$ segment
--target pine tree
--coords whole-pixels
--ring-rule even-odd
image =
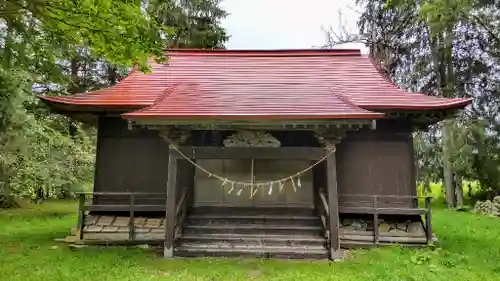
[[[168,47],[175,48],[224,48],[224,44],[229,38],[225,30],[221,25],[221,20],[227,16],[227,12],[220,7],[220,0],[183,0],[179,1],[173,0],[154,0],[149,2],[148,13],[153,16],[159,24],[173,28],[171,35],[166,38],[166,43]]]

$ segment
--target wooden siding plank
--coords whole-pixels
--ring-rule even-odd
[[[372,207],[372,203],[355,195],[380,195],[378,207],[392,207],[411,208],[415,207],[414,201],[407,198],[385,198],[384,195],[416,195],[416,187],[413,167],[414,163],[411,139],[411,131],[407,124],[390,121],[379,122],[376,130],[372,131],[363,129],[356,132],[348,132],[346,137],[338,147],[338,188],[340,194],[350,193],[354,196],[340,196],[339,201],[340,206]]]
[[[128,130],[126,121],[120,118],[101,117],[98,130],[96,165],[94,185],[94,192],[148,192],[155,193],[164,192],[167,181],[166,168],[168,164],[168,145],[153,130],[141,129]],[[103,194],[94,197],[94,202],[104,205],[112,205],[129,204],[128,196],[110,196]],[[147,198],[139,195],[136,199],[136,205],[165,205],[164,197],[152,196]]]

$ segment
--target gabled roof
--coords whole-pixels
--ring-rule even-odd
[[[152,64],[152,74],[144,74],[136,70],[116,85],[99,91],[64,97],[41,97],[54,106],[71,106],[77,108],[105,107],[110,108],[144,108],[136,112],[124,114],[125,118],[180,118],[219,117],[234,118],[238,117],[293,118],[374,118],[380,115],[368,110],[434,110],[463,108],[470,103],[471,99],[447,99],[404,91],[383,77],[369,57],[361,55],[358,50],[272,50],[268,51],[228,50],[170,50],[168,65]]]

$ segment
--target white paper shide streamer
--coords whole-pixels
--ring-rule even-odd
[[[245,182],[235,181],[215,174],[202,167],[190,158],[183,154],[178,148],[173,145],[169,147],[175,150],[186,160],[195,167],[203,172],[207,174],[208,178],[213,178],[221,181],[221,187],[223,187],[230,183],[230,189],[228,190],[228,194],[232,194],[236,190],[238,190],[235,195],[239,196],[243,193],[243,189],[247,189],[250,188],[250,197],[253,198],[261,187],[265,188],[268,187],[267,195],[271,197],[275,184],[280,193],[284,190],[284,189],[287,182],[291,182],[290,183],[295,193],[298,189],[302,187],[301,175],[311,170],[317,165],[323,161],[331,154],[335,152],[335,149],[328,149],[328,153],[321,159],[305,169],[293,175],[287,177],[272,181],[256,183],[252,182]]]

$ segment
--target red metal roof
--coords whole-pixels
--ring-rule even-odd
[[[64,97],[41,97],[46,101],[55,105],[72,105],[85,107],[98,106],[122,107],[129,106],[147,107],[139,111],[124,115],[130,118],[144,116],[187,117],[216,116],[239,117],[243,116],[284,117],[300,116],[304,118],[335,118],[367,116],[377,116],[366,110],[375,109],[426,110],[462,108],[472,101],[468,99],[445,99],[402,90],[383,77],[379,72],[369,57],[361,55],[358,50],[272,50],[268,51],[236,50],[172,50],[168,52],[169,58],[168,65],[152,64],[152,74],[144,74],[138,71],[134,71],[115,86],[94,92]]]
[[[168,82],[165,78],[167,69],[165,65],[155,63],[151,63],[151,74],[146,74],[137,70],[133,70],[130,74],[115,85],[110,87],[91,92],[67,96],[42,96],[41,99],[49,102],[67,105],[94,106],[113,106],[124,107],[128,106],[141,107],[147,106],[152,104],[158,99],[168,86]]]
[[[216,119],[237,119],[246,118],[283,119],[341,119],[361,118],[365,119],[382,118],[384,114],[372,112],[362,109],[346,101],[328,89],[318,89],[310,93],[307,86],[300,83],[294,83],[280,80],[280,84],[267,84],[245,83],[238,85],[236,89],[234,84],[225,84],[217,86],[211,84],[207,85],[203,83],[191,84],[181,83],[171,87],[165,92],[164,97],[160,99],[153,105],[140,110],[121,115],[128,119],[150,118],[195,119],[205,118]]]

